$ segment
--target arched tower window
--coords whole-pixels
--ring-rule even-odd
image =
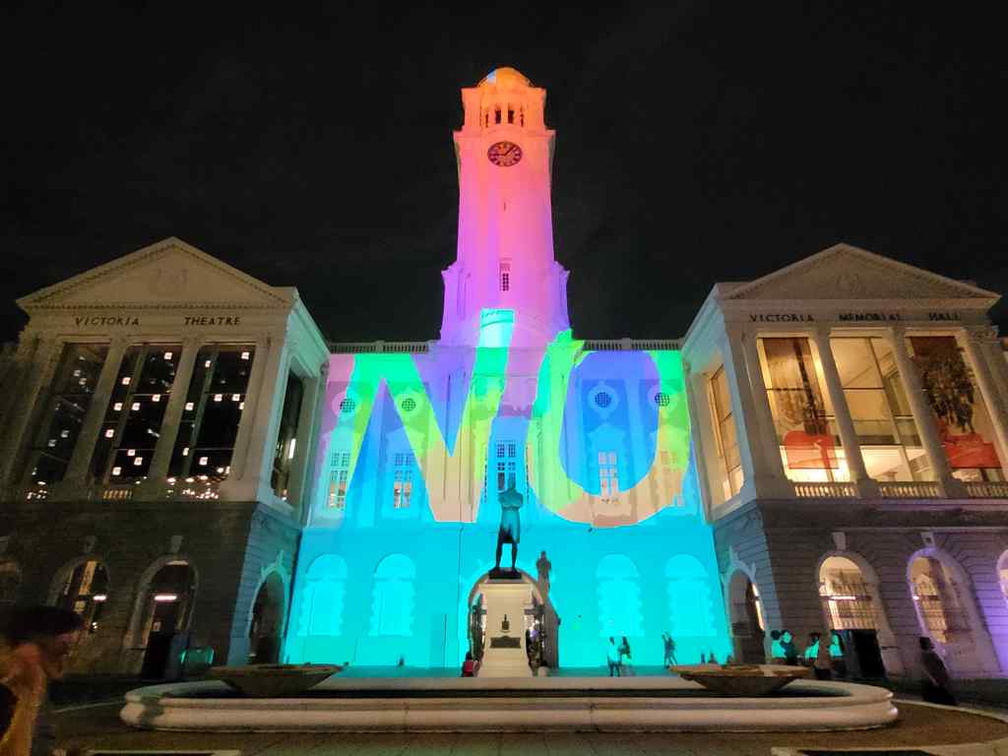
[[[702,564],[694,557],[687,555],[678,555],[668,560],[665,570],[669,603],[671,631],[673,636],[709,637],[716,634],[709,576]]]
[[[393,554],[386,557],[380,562],[375,570],[370,634],[380,636],[411,636],[415,601],[415,581],[416,573],[414,564],[410,558],[402,554]]]
[[[639,636],[643,635],[643,622],[640,592],[640,576],[635,564],[623,554],[611,554],[602,559],[596,571],[600,632],[600,637]]]
[[[347,570],[345,561],[341,556],[329,554],[320,556],[313,561],[307,573],[305,593],[301,609],[297,632],[298,636],[337,636],[341,634],[342,622],[346,588]]]

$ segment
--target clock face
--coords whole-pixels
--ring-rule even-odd
[[[495,143],[488,148],[487,156],[491,163],[503,167],[513,166],[521,160],[522,154],[522,150],[518,145],[505,141]]]

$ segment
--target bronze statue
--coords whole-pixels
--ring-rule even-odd
[[[516,566],[517,550],[520,539],[520,518],[519,511],[523,504],[523,497],[515,490],[515,482],[511,478],[506,489],[499,494],[499,500],[501,507],[501,517],[497,542],[494,573],[501,573],[500,564],[503,544],[507,543],[511,544],[511,573],[516,573]]]

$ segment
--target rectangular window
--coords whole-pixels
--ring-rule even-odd
[[[725,502],[740,491],[744,478],[744,474],[742,469],[736,428],[732,412],[726,374],[722,365],[712,376],[710,380],[709,402],[713,419],[720,467],[721,487]]]
[[[813,356],[808,339],[803,337],[771,337],[759,339],[761,366],[785,472],[789,480],[805,482],[848,481],[849,475],[837,432],[831,404],[823,389],[820,368]]]
[[[129,347],[125,353],[119,369],[92,459],[91,472],[94,479],[104,484],[136,481],[146,477],[161,430],[161,425],[174,382],[181,351],[181,344],[161,345],[146,344]]]
[[[910,336],[909,340],[914,361],[926,395],[936,418],[943,447],[954,476],[965,481],[1002,481],[1004,477],[995,439],[995,432],[988,409],[974,376],[953,336]]]
[[[328,507],[341,510],[345,509],[350,461],[350,451],[335,451],[332,455],[327,503]]]
[[[290,478],[297,452],[297,435],[304,390],[302,380],[292,372],[288,374],[287,384],[281,413],[280,426],[277,438],[271,478],[271,486],[275,494],[284,501],[288,500]]]
[[[182,479],[188,482],[219,482],[228,477],[235,442],[246,399],[246,393],[255,352],[252,345],[207,345],[200,348],[189,387],[169,469],[169,478]]]
[[[502,260],[499,264],[499,283],[501,292],[508,292],[510,288],[511,264],[510,260]]]
[[[618,458],[616,452],[606,451],[600,451],[598,454],[598,460],[600,487],[600,497],[604,500],[615,500],[619,495],[618,464]]]
[[[40,488],[63,479],[107,356],[108,344],[65,344],[51,387],[44,414],[39,425],[40,434],[36,436],[29,451],[28,466],[30,482]]]
[[[882,481],[912,481],[933,479],[926,454],[922,446],[889,341],[881,338],[831,338],[830,344],[868,474],[872,478]]]
[[[393,509],[404,509],[409,507],[413,488],[413,475],[415,460],[413,453],[404,452],[394,453],[393,504]]]
[[[505,491],[509,484],[516,484],[516,465],[517,445],[516,441],[502,441],[496,443],[496,485],[498,493]]]

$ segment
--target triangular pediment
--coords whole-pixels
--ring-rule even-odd
[[[838,244],[761,278],[734,287],[724,298],[728,300],[956,300],[974,300],[978,306],[990,307],[1000,298],[998,294],[952,279],[846,244]]]
[[[202,306],[256,308],[283,308],[292,305],[291,291],[270,286],[176,238],[169,238],[21,298],[17,303],[25,310],[56,308],[129,307],[133,308]]]

